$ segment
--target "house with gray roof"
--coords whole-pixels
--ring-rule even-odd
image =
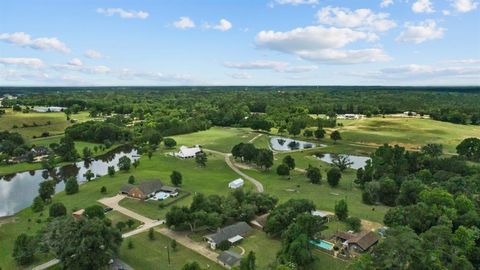
[[[121,187],[120,192],[121,194],[125,194],[129,196],[130,197],[141,199],[143,200],[149,198],[153,196],[158,192],[162,190],[163,184],[160,180],[146,180],[141,182],[138,186],[127,184]]]
[[[228,269],[230,269],[233,267],[238,265],[242,257],[241,256],[241,255],[234,252],[228,251],[223,251],[217,258],[218,262],[222,265]]]
[[[237,222],[237,223],[227,226],[223,228],[219,228],[216,233],[204,236],[205,240],[209,243],[211,249],[216,249],[217,246],[224,241],[229,241],[232,245],[242,240],[248,233],[252,231],[252,227],[251,227],[245,222]]]

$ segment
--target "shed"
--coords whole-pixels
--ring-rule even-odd
[[[230,269],[238,264],[242,258],[241,255],[234,252],[228,251],[223,251],[217,258],[218,262],[222,265],[226,267],[228,269]]]
[[[244,184],[244,180],[242,178],[238,178],[238,179],[232,181],[228,184],[229,188],[234,189],[236,189],[242,187]]]

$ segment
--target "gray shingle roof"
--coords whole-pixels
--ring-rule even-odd
[[[253,229],[245,222],[239,222],[232,225],[227,226],[221,229],[217,232],[216,233],[205,236],[205,237],[210,239],[217,244],[218,244],[235,236],[239,235],[243,235],[251,231]]]
[[[158,192],[162,188],[163,184],[160,180],[147,180],[149,181],[144,181],[139,184],[139,189],[145,194],[150,194],[154,192]]]
[[[135,187],[136,186],[134,186],[130,184],[126,184],[122,186],[120,190],[121,193],[129,193],[131,189]]]
[[[217,258],[218,260],[223,263],[230,266],[233,266],[241,260],[241,255],[238,254],[230,251],[223,251]]]

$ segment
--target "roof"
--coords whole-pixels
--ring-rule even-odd
[[[363,250],[367,250],[368,249],[378,241],[380,237],[375,233],[371,231],[365,233],[363,233],[347,241],[352,244],[356,244],[362,248]]]
[[[129,193],[131,189],[135,187],[135,186],[130,184],[126,184],[124,185],[120,188],[120,192],[123,193]]]
[[[213,234],[208,235],[204,236],[209,239],[215,243],[220,243],[238,235],[243,235],[251,231],[253,229],[245,222],[239,222],[232,225],[230,225],[218,230],[219,231]]]
[[[255,217],[255,218],[252,222],[252,224],[259,226],[262,228],[266,226],[267,221],[269,214],[270,213],[266,213],[266,214],[259,216]]]
[[[223,251],[217,258],[218,260],[223,263],[230,266],[233,266],[241,260],[241,255],[238,254],[230,251]]]
[[[344,240],[349,240],[355,237],[355,235],[347,232],[341,231],[337,231],[334,236],[340,238]]]
[[[318,210],[313,210],[315,211],[311,211],[311,215],[314,216],[318,216],[323,218],[326,217],[331,216],[329,215],[332,215],[327,212]]]
[[[236,185],[243,184],[244,182],[245,181],[241,178],[237,178],[239,179],[236,179],[230,182],[229,184]]]
[[[231,243],[235,243],[243,239],[243,237],[239,235],[237,235],[233,237],[228,239],[229,242]]]
[[[163,184],[160,180],[148,180],[140,183],[138,187],[144,194],[150,194],[158,191],[162,188]]]
[[[194,156],[197,154],[195,153],[201,152],[201,150],[198,146],[192,147],[190,148],[185,146],[181,146],[179,150],[180,150],[178,154],[177,155],[181,157],[187,157]]]
[[[161,187],[161,191],[167,192],[170,193],[178,191],[178,188],[177,187],[165,186],[167,185]]]

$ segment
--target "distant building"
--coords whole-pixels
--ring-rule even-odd
[[[130,197],[144,200],[153,197],[160,192],[168,194],[168,196],[164,196],[164,198],[172,197],[178,195],[179,190],[178,188],[165,185],[159,180],[147,180],[140,182],[139,186],[135,185],[127,184],[121,187],[120,192],[121,194],[125,194]]]
[[[233,267],[238,265],[242,257],[241,255],[234,252],[228,251],[223,251],[217,258],[218,262],[222,265],[228,269],[230,269]]]
[[[338,240],[343,242],[343,245],[358,252],[363,252],[367,251],[374,245],[379,242],[380,236],[374,232],[370,231],[366,231],[356,234],[348,232],[341,231],[337,231],[334,236]]]
[[[204,237],[210,246],[211,249],[216,249],[217,246],[224,241],[229,241],[232,245],[242,240],[248,233],[252,231],[252,228],[245,222],[239,222],[232,225],[219,229],[216,233],[207,235]]]
[[[328,221],[332,215],[333,214],[331,214],[327,212],[318,210],[313,210],[315,211],[311,211],[311,215],[313,216],[317,216],[322,218],[326,218]]]
[[[200,147],[197,145],[194,147],[190,147],[182,146],[179,148],[179,152],[175,154],[176,157],[183,158],[193,158],[197,155],[196,154],[202,151]]]
[[[40,113],[49,112],[60,112],[66,109],[66,107],[51,106],[49,107],[34,107],[32,110],[35,112],[42,112]]]
[[[238,179],[232,181],[228,184],[229,188],[234,189],[236,189],[242,187],[244,184],[244,180],[242,178],[238,178]]]

